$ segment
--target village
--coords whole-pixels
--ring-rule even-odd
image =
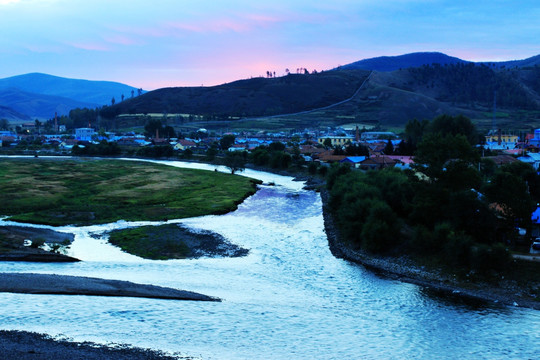
[[[23,123],[15,129],[0,130],[0,151],[4,153],[33,154],[51,154],[70,155],[75,146],[82,148],[91,144],[114,143],[121,149],[135,150],[145,147],[167,146],[171,148],[176,156],[189,157],[193,154],[205,155],[210,149],[232,152],[251,152],[260,147],[268,146],[273,143],[280,143],[284,145],[283,150],[291,155],[300,155],[304,163],[314,162],[324,166],[333,163],[346,163],[363,170],[393,167],[407,169],[414,161],[413,155],[400,148],[402,141],[399,135],[388,131],[370,131],[357,125],[323,130],[317,129],[305,129],[293,132],[244,131],[240,132],[212,132],[203,128],[175,137],[164,136],[157,131],[150,136],[137,132],[108,132],[90,127],[67,130],[64,125],[54,125],[51,132],[45,133],[37,123]],[[540,128],[533,132],[516,134],[499,129],[489,131],[484,138],[484,142],[479,145],[483,150],[484,157],[492,160],[498,165],[519,161],[530,164],[537,171],[540,166]]]

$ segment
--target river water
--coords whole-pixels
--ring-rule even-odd
[[[264,185],[234,212],[226,215],[195,218],[178,221],[190,227],[218,232],[232,242],[250,250],[248,257],[238,258],[156,261],[143,260],[121,252],[107,243],[102,232],[115,228],[157,223],[119,223],[81,228],[63,227],[55,230],[75,233],[76,237],[69,253],[85,261],[71,264],[0,263],[0,272],[36,272],[100,277],[147,283],[194,291],[222,298],[220,303],[105,297],[38,295],[0,293],[0,328],[26,330],[65,336],[77,341],[114,342],[169,351],[204,359],[538,359],[540,352],[540,311],[514,307],[507,308],[460,302],[434,296],[418,286],[381,278],[358,266],[331,256],[324,231],[320,195],[301,189],[303,184],[286,177],[247,170],[245,174],[276,185]],[[166,162],[171,165],[215,169],[209,165]]]

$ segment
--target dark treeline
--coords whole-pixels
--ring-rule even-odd
[[[534,109],[538,107],[519,82],[515,80],[515,76],[511,70],[496,70],[484,64],[464,63],[445,65],[434,64],[410,69],[409,70],[416,82],[428,87],[441,89],[438,99],[442,101],[472,105],[478,103],[487,106],[492,106],[495,92],[499,94],[497,98],[497,104],[503,107],[529,109]]]
[[[343,166],[333,166],[327,174],[327,186],[330,194],[329,209],[334,214],[342,235],[353,246],[374,253],[397,254],[407,253],[459,271],[488,276],[506,269],[510,263],[509,250],[518,239],[516,227],[531,229],[531,216],[535,203],[540,200],[540,178],[530,165],[518,162],[498,167],[491,160],[482,160],[473,142],[475,131],[468,118],[451,118],[453,126],[439,126],[444,123],[437,120],[423,125],[423,130],[417,139],[414,170],[404,172],[396,169],[362,172]],[[423,123],[416,122],[415,129]]]

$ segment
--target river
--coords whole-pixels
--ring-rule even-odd
[[[64,227],[55,230],[76,233],[70,254],[85,261],[65,264],[0,263],[0,272],[36,272],[100,277],[147,283],[194,291],[222,298],[224,302],[216,303],[127,298],[16,294],[0,293],[0,328],[25,330],[65,336],[77,341],[114,342],[169,351],[204,359],[538,359],[540,348],[540,311],[528,309],[465,303],[435,296],[418,286],[378,277],[359,266],[333,257],[329,250],[324,228],[319,194],[301,189],[303,184],[278,175],[247,170],[244,174],[275,185],[262,185],[257,193],[240,205],[237,211],[221,216],[209,216],[175,221],[190,227],[216,231],[234,243],[251,250],[248,256],[240,258],[152,261],[125,254],[108,244],[103,236],[103,231],[142,224],[125,222],[80,228]],[[173,166],[215,169],[209,165],[174,162],[165,162]]]

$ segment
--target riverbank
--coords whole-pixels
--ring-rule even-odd
[[[181,359],[188,360],[193,358],[188,357],[169,355],[159,351],[132,347],[125,345],[106,346],[88,342],[79,343],[66,340],[55,339],[47,335],[34,333],[23,331],[16,331],[0,330],[0,353],[4,359],[31,360],[70,360],[75,359],[98,360],[106,359],[117,360],[166,360]]]
[[[223,236],[214,232],[198,229],[191,229],[186,227],[181,224],[165,224],[157,226],[147,226],[111,231],[109,239],[110,243],[121,248],[125,252],[147,259],[157,260],[180,259],[194,259],[202,257],[237,257],[246,256],[250,250],[240,247],[227,241]]]
[[[75,262],[80,261],[77,259],[58,252],[70,245],[74,238],[73,234],[62,233],[48,229],[17,226],[0,226],[0,261],[16,261],[39,262]]]
[[[152,285],[134,283],[129,281],[111,280],[96,278],[75,276],[43,274],[27,273],[0,273],[0,292],[32,294],[71,295],[104,296],[127,297],[137,297],[157,299],[178,300],[207,301],[222,301],[219,299],[198,293]]]
[[[374,256],[359,250],[352,249],[341,240],[339,231],[335,225],[334,220],[327,208],[329,194],[325,189],[320,193],[323,204],[323,214],[325,231],[327,235],[331,252],[335,256],[363,266],[368,269],[383,276],[405,282],[414,284],[434,290],[438,293],[447,296],[456,296],[489,303],[510,306],[526,307],[540,310],[540,302],[527,294],[522,288],[508,281],[501,281],[498,286],[490,283],[476,282],[463,282],[449,274],[445,274],[441,271],[429,270],[406,257],[392,257]]]

